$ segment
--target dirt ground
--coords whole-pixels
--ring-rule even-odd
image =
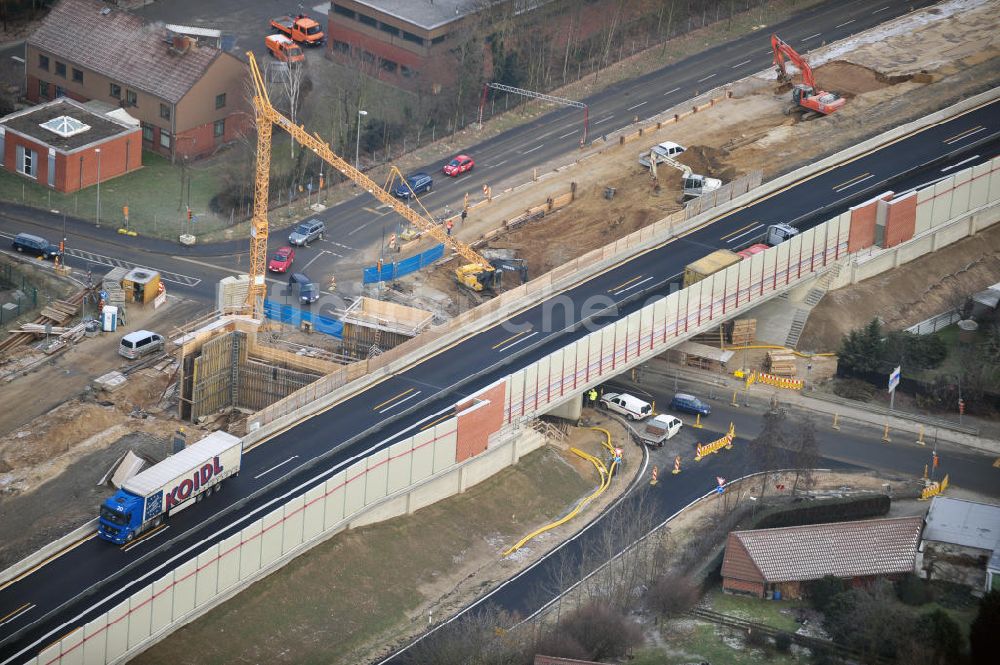
[[[604,147],[604,155],[560,172],[472,212],[465,228],[456,228],[457,236],[470,242],[550,196],[567,191],[575,181],[578,198],[568,207],[495,238],[488,247],[512,249],[528,263],[529,277],[536,277],[556,266],[662,218],[678,208],[679,178],[659,177],[664,187],[656,197],[648,174],[637,162],[639,152],[658,142],[672,139],[688,147],[680,159],[695,171],[727,181],[755,169],[762,169],[766,181],[1000,83],[1000,39],[1000,2],[990,0],[952,15],[955,2],[905,17],[878,31],[878,40],[863,34],[810,55],[819,86],[847,97],[849,103],[834,116],[804,122],[783,112],[791,102],[787,87],[778,86],[771,71],[733,85],[734,99],[623,146]],[[453,278],[455,259],[426,274],[402,279],[400,289],[419,295],[424,286],[447,294],[454,302],[446,308],[451,314],[482,299],[462,293]],[[607,186],[618,189],[613,201],[603,198]],[[540,174],[561,166],[555,162],[538,169]],[[506,287],[517,286],[516,276],[505,280]]]
[[[799,342],[800,347],[835,350],[844,334],[867,323],[878,315],[887,330],[896,330],[905,328],[952,308],[957,296],[962,297],[986,288],[1000,281],[1000,227],[993,226],[971,238],[966,238],[944,249],[925,256],[918,262],[912,262],[852,286],[829,292],[811,312]]]

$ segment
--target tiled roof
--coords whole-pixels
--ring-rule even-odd
[[[732,532],[730,542],[735,539],[744,547],[752,562],[768,582],[800,581],[818,579],[826,575],[833,575],[842,578],[881,575],[913,571],[923,521],[921,517],[907,517]],[[723,577],[727,572],[724,565]]]
[[[28,39],[28,43],[59,58],[105,76],[128,87],[143,91],[173,103],[177,103],[202,76],[221,51],[209,46],[192,47],[184,54],[172,52],[167,42],[168,34],[164,28],[145,24],[140,17],[110,7],[96,0],[61,0]]]

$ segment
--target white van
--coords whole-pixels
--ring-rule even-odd
[[[148,354],[157,352],[163,349],[165,345],[165,339],[159,334],[145,330],[139,330],[125,335],[122,339],[118,350],[120,355],[130,359],[135,359]]]
[[[640,420],[652,414],[652,406],[648,403],[634,396],[623,393],[605,393],[600,400],[600,404],[609,410],[625,416],[630,420]]]

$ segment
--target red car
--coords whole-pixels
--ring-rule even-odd
[[[295,254],[291,247],[286,246],[278,249],[271,258],[268,264],[268,270],[275,272],[282,273],[286,272],[293,262]]]
[[[466,155],[459,155],[456,157],[443,167],[443,171],[447,176],[455,177],[465,172],[472,170],[475,164],[472,158]]]

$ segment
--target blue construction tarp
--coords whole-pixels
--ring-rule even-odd
[[[270,300],[264,300],[264,311],[267,318],[299,327],[302,321],[311,322],[314,330],[337,338],[342,338],[343,330],[343,323],[339,320],[307,310],[302,310],[292,305],[284,304]]]
[[[392,280],[407,275],[423,268],[442,258],[444,253],[444,244],[439,244],[424,252],[399,261],[384,263],[380,273],[375,265],[363,269],[363,283],[368,284]]]

